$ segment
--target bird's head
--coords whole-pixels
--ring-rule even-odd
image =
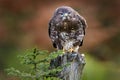
[[[75,19],[76,14],[75,16],[74,11],[71,7],[66,6],[62,6],[62,7],[57,8],[54,15],[60,20],[65,21],[71,21],[74,17]]]

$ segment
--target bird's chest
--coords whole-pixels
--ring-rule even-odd
[[[65,21],[67,22],[61,22],[61,24],[59,24],[58,28],[57,26],[58,30],[58,31],[63,32],[69,33],[73,33],[78,29],[77,25],[70,21]]]
[[[69,22],[63,22],[60,26],[59,24],[58,30],[60,37],[64,39],[70,39],[74,38],[75,34],[78,29],[78,26],[77,28],[76,24]]]

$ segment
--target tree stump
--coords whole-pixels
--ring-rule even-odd
[[[64,67],[63,68],[63,70],[57,74],[57,77],[61,78],[63,80],[81,80],[81,77],[82,73],[85,63],[85,58],[84,54],[76,53],[77,52],[74,52],[70,53],[66,53],[60,56],[59,56],[55,59],[51,60],[50,66],[53,68],[60,66]],[[67,66],[63,66],[67,64],[68,64]]]

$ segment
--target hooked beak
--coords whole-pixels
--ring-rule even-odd
[[[68,20],[69,18],[69,17],[68,13],[64,13],[63,16],[62,20],[63,19],[64,20]]]

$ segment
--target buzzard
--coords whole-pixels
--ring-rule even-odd
[[[83,40],[85,33],[85,29],[87,25],[86,20],[73,9],[71,7],[65,6],[60,6],[62,7],[58,7],[55,11],[54,14],[51,19],[49,23],[49,36],[51,39],[54,47],[58,49],[59,50],[64,50],[66,52],[78,52],[79,47],[82,46],[83,42]]]

